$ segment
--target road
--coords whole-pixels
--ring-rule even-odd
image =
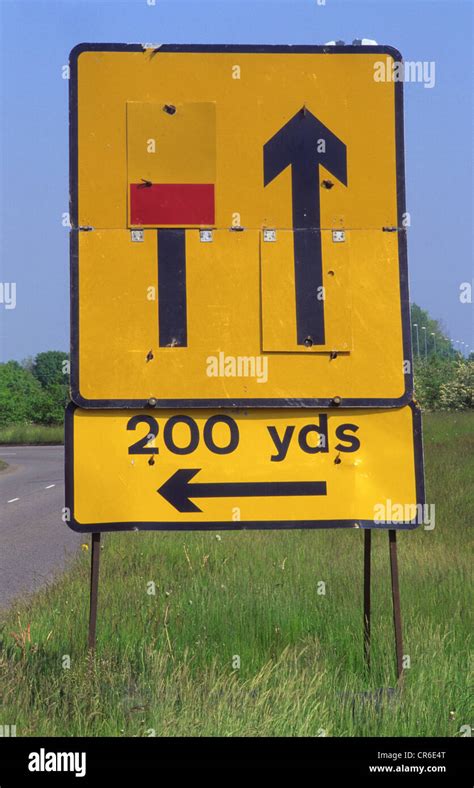
[[[6,471],[0,472],[0,609],[9,606],[16,599],[43,586],[65,567],[69,559],[85,538],[75,533],[62,522],[61,517],[64,500],[63,462],[64,450],[62,446],[0,447],[0,458],[6,461],[10,466]]]

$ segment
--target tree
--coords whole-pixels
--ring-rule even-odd
[[[45,389],[53,385],[62,385],[68,387],[69,383],[69,377],[65,362],[68,360],[68,354],[63,351],[46,351],[38,354],[34,361],[32,369],[33,374]]]
[[[21,365],[24,369],[30,372],[32,372],[34,364],[35,357],[33,356],[29,356],[22,360]]]
[[[10,361],[6,363],[0,363],[0,425],[3,426],[12,423],[30,423],[43,418],[47,404],[45,394],[39,382],[29,371],[25,369],[16,361]]]
[[[64,417],[64,410],[68,400],[68,374],[63,373],[63,364],[67,359],[67,354],[57,351],[39,354],[34,360],[28,359],[21,364],[15,361],[0,364],[0,426],[17,423],[61,424]]]

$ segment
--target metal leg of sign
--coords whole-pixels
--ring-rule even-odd
[[[370,639],[371,633],[370,629],[371,623],[370,619],[371,613],[371,539],[372,535],[370,529],[365,529],[364,532],[364,652],[366,667],[370,670]]]
[[[396,530],[389,530],[389,537],[390,564],[391,572],[392,597],[393,611],[393,615],[395,638],[396,661],[397,671],[397,678],[400,683],[403,677],[403,649],[402,628],[398,570]]]
[[[92,540],[91,565],[90,596],[90,607],[89,624],[88,645],[89,649],[94,650],[96,643],[96,627],[97,613],[98,591],[99,575],[100,553],[100,533],[92,533]]]

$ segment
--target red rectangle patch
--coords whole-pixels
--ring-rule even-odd
[[[162,225],[180,226],[187,225],[213,225],[215,220],[215,184],[153,184],[149,185],[141,184],[130,184],[130,224],[137,226]]]

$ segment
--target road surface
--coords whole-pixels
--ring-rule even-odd
[[[0,457],[11,466],[5,471],[0,472],[0,609],[12,604],[14,600],[43,586],[67,565],[68,559],[76,552],[84,537],[73,532],[61,519],[62,509],[64,505],[64,475],[63,466],[64,450],[62,446],[0,447]]]

